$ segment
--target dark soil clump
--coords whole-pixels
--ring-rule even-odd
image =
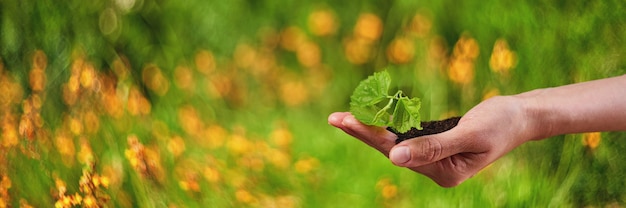
[[[431,121],[421,122],[421,127],[424,129],[420,130],[414,128],[404,133],[399,133],[389,127],[386,129],[397,135],[396,144],[397,144],[405,140],[417,137],[422,136],[441,133],[451,129],[457,125],[461,117],[453,117],[443,120]]]

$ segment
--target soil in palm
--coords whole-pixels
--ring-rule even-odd
[[[422,131],[414,128],[404,133],[399,133],[389,127],[386,129],[392,132],[398,136],[396,143],[397,144],[405,140],[414,138],[422,136],[435,134],[444,132],[451,129],[457,125],[461,117],[453,117],[443,120],[421,122]]]

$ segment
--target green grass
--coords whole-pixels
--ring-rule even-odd
[[[621,1],[600,2],[528,1],[527,2],[462,1],[418,2],[412,0],[347,2],[323,1],[185,1],[185,2],[127,1],[136,3],[129,11],[111,1],[98,1],[87,4],[76,0],[63,3],[0,1],[0,205],[51,207],[59,200],[60,188],[66,187],[66,197],[77,194],[83,198],[76,206],[88,206],[86,198],[97,191],[100,204],[112,207],[581,207],[623,205],[626,203],[623,132],[602,133],[599,146],[591,149],[580,141],[585,135],[562,135],[548,140],[526,143],[456,188],[441,188],[429,179],[404,168],[395,167],[384,155],[327,124],[327,115],[335,111],[348,111],[349,96],[360,80],[389,65],[396,85],[410,96],[421,97],[423,120],[440,119],[450,115],[462,115],[491,92],[503,95],[620,75],[626,72],[626,19]],[[358,33],[354,31],[361,13],[375,14],[383,25],[382,34],[355,52],[369,51],[370,58],[359,64],[349,58],[354,56],[348,49]],[[471,59],[474,66],[460,71],[473,73],[465,84],[455,83],[451,66],[457,42],[473,40],[479,55]],[[505,40],[516,55],[516,63],[504,75],[490,69],[490,59],[496,40]],[[336,31],[328,36],[316,36],[314,28],[309,27],[309,15],[317,11],[330,11]],[[408,38],[414,55],[406,62],[394,63],[387,55],[389,45],[398,38]],[[40,92],[32,88],[33,56],[39,51],[45,55],[45,88]],[[74,74],[71,69],[78,59],[92,64],[98,85],[92,88],[80,83],[81,72]],[[299,28],[304,41],[298,47],[309,47],[295,52],[281,43],[290,27]],[[64,90],[72,76],[79,76],[79,90],[75,104],[67,104]],[[416,13],[424,17],[431,27],[423,35],[409,30]],[[90,193],[80,183],[81,177],[102,177],[110,181],[107,186],[94,185]],[[24,102],[30,102],[38,95],[44,105],[29,115]],[[43,125],[29,128],[26,121],[36,121],[40,115]],[[196,64],[205,61],[215,64],[207,71]],[[143,68],[154,63],[158,72],[148,73]],[[130,144],[128,138],[135,134],[140,144]],[[207,51],[214,58],[198,58]],[[83,155],[91,155],[91,162],[84,162]],[[167,85],[162,95],[158,83]],[[11,143],[11,135],[17,135],[17,143]],[[33,131],[31,139],[25,132]]]

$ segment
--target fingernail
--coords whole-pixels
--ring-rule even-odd
[[[346,116],[342,121],[342,125],[345,126],[350,126],[354,124],[356,119],[352,116]]]
[[[395,164],[403,164],[409,161],[411,157],[410,149],[408,147],[404,146],[400,146],[393,149],[392,150],[390,153],[390,160]]]
[[[338,122],[338,118],[339,117],[335,116],[335,114],[330,114],[332,115],[329,115],[327,122],[328,120],[328,124],[333,125],[333,126],[337,124],[339,121]]]

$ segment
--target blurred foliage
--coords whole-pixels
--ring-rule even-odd
[[[488,97],[620,75],[626,73],[626,4],[619,0],[597,1],[446,1],[426,2],[406,0],[345,2],[341,1],[159,1],[155,0],[37,1],[0,1],[0,207],[73,207],[363,207],[468,206],[517,207],[540,206],[623,206],[626,202],[626,163],[622,151],[626,148],[622,132],[569,135],[523,145],[459,187],[443,190],[424,177],[393,166],[380,154],[326,124],[326,117],[330,112],[347,110],[349,96],[359,80],[388,66],[399,87],[410,95],[422,98],[422,116],[428,120],[460,115]]]

